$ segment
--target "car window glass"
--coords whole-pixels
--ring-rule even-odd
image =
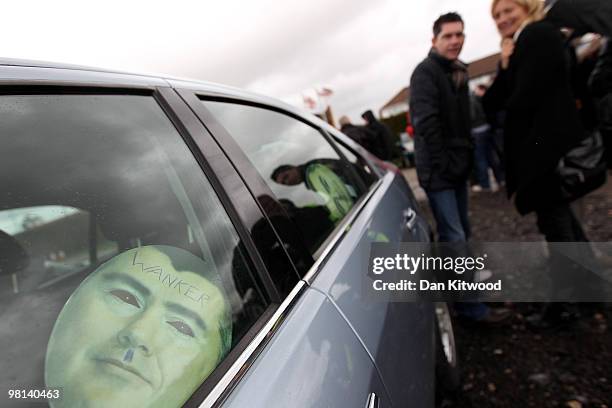
[[[264,311],[270,299],[250,262],[231,220],[189,149],[153,97],[130,95],[0,95],[0,133],[3,137],[0,208],[0,377],[2,407],[20,404],[18,399],[7,400],[6,389],[39,390],[49,387],[62,389],[62,400],[49,400],[52,407],[101,405],[108,406],[180,406],[190,397]]]
[[[364,183],[366,187],[370,187],[377,179],[372,170],[363,158],[353,151],[339,142],[337,145],[338,148],[350,163],[355,171],[360,180]]]
[[[284,207],[299,229],[306,245],[313,255],[335,227],[348,213],[365,191],[355,181],[354,175],[348,164],[341,158],[318,130],[285,114],[258,107],[215,101],[202,101],[206,106],[233,137]]]

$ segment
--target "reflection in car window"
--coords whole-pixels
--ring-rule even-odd
[[[53,284],[57,281],[67,278],[69,274],[78,273],[92,264],[89,248],[91,243],[89,234],[90,216],[89,212],[70,207],[53,205],[11,209],[0,211],[0,234],[4,233],[6,243],[9,238],[15,243],[26,242],[29,249],[40,248],[36,251],[39,258],[35,261],[42,264],[44,273],[28,275],[26,280],[21,280],[21,270],[6,268],[10,272],[14,293],[36,289],[40,289]],[[96,228],[93,240],[96,248],[95,252],[100,257],[105,258],[117,252],[117,244],[105,238],[99,228]],[[71,236],[69,240],[57,238],[67,235]],[[4,251],[10,256],[14,255],[16,251]]]
[[[331,233],[337,224],[344,218],[364,192],[355,179],[349,164],[343,161],[318,130],[290,116],[258,107],[215,101],[202,101],[234,138],[243,150],[302,233],[305,244],[313,255]]]
[[[32,208],[22,208],[0,211],[0,229],[12,235],[31,229],[45,223],[49,223],[56,220],[67,217],[80,211],[74,208],[62,206],[41,206]]]
[[[337,145],[338,148],[350,163],[360,179],[367,187],[370,187],[377,179],[373,171],[361,156],[358,155],[351,150],[347,147],[345,147],[342,143],[338,142]]]
[[[187,400],[269,305],[268,297],[226,212],[185,143],[152,97],[129,95],[16,95],[0,97],[0,133],[3,137],[0,209],[0,344],[0,389],[42,389],[46,386],[63,388],[64,400],[51,403],[55,406],[179,406]],[[20,403],[2,396],[0,406]]]

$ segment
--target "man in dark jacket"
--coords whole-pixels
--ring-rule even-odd
[[[436,221],[439,242],[466,242],[470,236],[470,226],[468,218],[468,178],[472,167],[473,155],[473,145],[471,137],[470,105],[467,82],[468,78],[466,66],[458,58],[464,42],[464,23],[457,13],[449,13],[439,17],[434,23],[432,48],[427,58],[418,65],[413,74],[410,83],[411,88],[410,107],[415,134],[415,154],[417,173],[420,184],[426,192]],[[458,313],[464,317],[473,320],[493,323],[508,318],[508,309],[490,309],[482,303],[457,303],[455,306]]]
[[[362,146],[371,153],[372,153],[381,159],[379,148],[374,135],[370,130],[362,126],[358,126],[351,123],[350,119],[346,116],[342,116],[339,121],[341,131],[348,136],[354,141]]]
[[[595,33],[610,37],[612,36],[612,1],[608,0],[546,0],[547,14],[546,19],[559,28],[565,27],[574,29],[578,34]]]
[[[470,235],[467,205],[467,181],[472,165],[473,147],[471,137],[470,104],[468,90],[466,65],[458,60],[464,42],[463,21],[457,13],[450,13],[440,17],[434,24],[433,46],[427,58],[416,67],[411,79],[410,107],[415,134],[415,153],[417,173],[420,184],[426,192],[435,217],[440,241],[449,242],[466,242]]]
[[[387,160],[388,161],[392,159],[395,145],[395,142],[390,130],[386,125],[378,121],[371,110],[367,110],[362,114],[362,118],[366,121],[367,124],[365,128],[371,132],[374,136],[375,143],[379,146],[377,149],[379,153],[378,157],[383,160]]]

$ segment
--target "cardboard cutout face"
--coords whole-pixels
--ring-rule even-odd
[[[345,185],[339,177],[330,169],[326,165],[314,163],[308,166],[306,170],[306,179],[309,186],[323,197],[330,214],[330,219],[334,223],[343,218],[352,208],[354,203],[350,193]]]
[[[63,400],[53,403],[53,407],[74,406],[133,406],[164,407],[181,405],[213,370],[223,357],[231,342],[231,317],[222,291],[201,275],[208,267],[203,261],[186,251],[173,247],[147,246],[126,251],[105,263],[84,280],[67,301],[57,319],[48,344],[45,368],[45,380],[48,387],[63,387]],[[176,265],[189,265],[191,270],[180,270]]]

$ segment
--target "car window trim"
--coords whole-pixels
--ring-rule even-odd
[[[261,258],[248,230],[244,226],[239,215],[221,182],[216,175],[212,167],[208,162],[195,139],[197,137],[209,137],[204,128],[192,126],[185,122],[183,117],[179,117],[181,108],[186,109],[191,112],[184,102],[178,98],[173,90],[169,88],[158,88],[156,93],[158,103],[183,139],[217,196],[229,218],[245,250],[245,256],[249,265],[261,280],[269,297],[268,301],[272,303],[280,303],[281,297],[265,264]]]
[[[263,326],[229,368],[218,382],[212,388],[202,402],[197,406],[200,408],[210,408],[220,406],[231,393],[243,378],[270,341],[279,330],[283,323],[302,295],[308,287],[307,283],[301,279],[284,301],[280,304],[271,317]]]
[[[0,95],[44,95],[48,94],[59,95],[126,95],[153,96],[158,87],[154,86],[138,85],[133,86],[129,85],[113,84],[85,83],[69,81],[25,81],[16,83],[16,80],[4,81],[0,80]]]

